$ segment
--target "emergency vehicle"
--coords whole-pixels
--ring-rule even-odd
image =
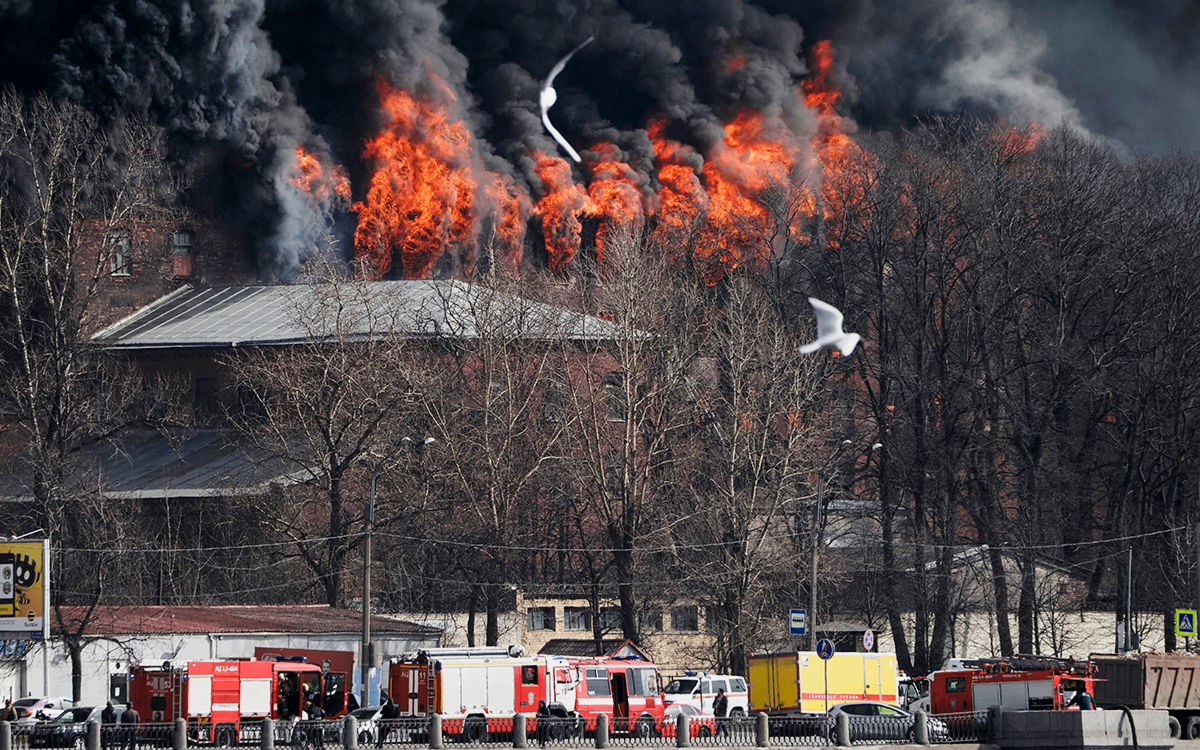
[[[656,665],[645,660],[629,658],[594,657],[590,658],[569,658],[570,663],[578,670],[579,678],[575,701],[575,709],[583,718],[588,731],[594,730],[598,715],[603,714],[610,716],[610,727],[612,732],[628,732],[637,737],[649,737],[660,733],[667,704],[661,691],[658,671]]]
[[[984,711],[993,706],[1016,710],[1065,710],[1078,690],[1083,689],[1094,695],[1095,668],[1091,663],[1045,657],[1018,656],[1006,659],[980,659],[965,662],[960,669],[938,670],[927,676],[928,696],[915,701],[910,710],[920,708],[932,714],[958,713]]]
[[[296,661],[260,661],[247,659],[223,661],[192,661],[179,668],[166,663],[161,666],[133,666],[129,678],[129,699],[145,722],[171,722],[179,718],[187,719],[189,740],[195,743],[209,743],[221,747],[229,747],[242,741],[247,726],[256,726],[266,717],[281,720],[303,716],[307,706],[322,696],[322,676],[320,667]]]
[[[446,735],[473,742],[482,741],[489,734],[511,734],[513,716],[519,713],[535,718],[541,702],[556,706],[560,715],[574,716],[576,673],[565,658],[553,656],[525,656],[519,647],[467,647],[463,648],[435,648],[404,655],[390,663],[388,675],[389,696],[398,705],[400,718],[427,717],[431,712],[443,716],[443,731]]]
[[[471,742],[511,734],[511,718],[518,713],[527,715],[529,731],[536,732],[539,704],[545,702],[549,714],[559,719],[575,720],[573,732],[577,734],[594,731],[598,715],[608,714],[612,731],[650,736],[659,732],[665,708],[658,685],[657,666],[642,660],[606,658],[583,658],[541,655],[527,656],[517,647],[469,647],[465,648],[435,648],[404,655],[390,664],[388,677],[389,695],[398,705],[400,718],[427,717],[431,712],[442,715],[444,735]],[[557,721],[554,726],[557,732],[572,722]]]
[[[898,674],[895,654],[872,652],[837,652],[828,660],[821,660],[816,652],[785,652],[774,654],[753,654],[748,659],[749,697],[751,711],[762,711],[772,715],[793,716],[805,714],[824,714],[832,704],[853,701],[874,701],[896,704],[898,699]]]

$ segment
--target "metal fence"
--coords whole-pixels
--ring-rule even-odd
[[[732,748],[826,746],[864,744],[904,743],[922,739],[932,744],[987,741],[989,734],[989,713],[978,712],[927,717],[910,717],[908,722],[876,716],[740,717],[720,718],[705,716],[655,722],[604,718],[585,720],[581,717],[528,717],[406,718],[357,722],[350,717],[334,720],[274,721],[268,720],[213,727],[200,722],[144,723],[134,726],[88,724],[53,727],[49,724],[0,723],[0,750],[40,750],[44,748],[65,748],[69,750],[183,750],[192,747],[317,750],[363,750],[404,745],[442,749],[452,744],[523,748],[560,747],[725,747]]]
[[[929,738],[931,742],[936,744],[953,743],[987,742],[990,738],[989,712],[985,711],[944,714],[929,718]]]

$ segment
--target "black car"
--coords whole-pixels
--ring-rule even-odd
[[[31,728],[29,736],[29,746],[34,747],[56,747],[75,748],[75,750],[84,750],[86,744],[87,722],[92,719],[100,721],[102,707],[75,707],[66,709],[51,721],[40,723]]]

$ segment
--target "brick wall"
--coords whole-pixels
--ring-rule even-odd
[[[109,231],[98,223],[89,228],[93,240],[84,246],[76,269],[77,283],[86,284],[98,270],[98,282],[92,317],[83,335],[89,335],[114,323],[185,283],[207,285],[256,283],[256,276],[249,248],[218,221],[211,219],[193,219],[186,221],[142,221],[129,230]],[[192,239],[190,263],[176,253],[175,236],[177,232],[190,232]],[[104,243],[105,236],[123,234],[129,244]]]

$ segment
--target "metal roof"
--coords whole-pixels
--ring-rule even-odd
[[[177,429],[164,431],[137,429],[123,431],[104,439],[87,444],[73,454],[67,477],[75,483],[67,491],[99,491],[109,499],[139,499],[185,497],[224,497],[263,493],[273,484],[294,484],[312,479],[311,474],[249,445],[235,431],[215,429]],[[26,456],[20,455],[0,475],[0,498],[19,501],[32,500],[31,475]]]
[[[349,282],[339,285],[289,285],[205,288],[184,286],[92,336],[93,341],[111,349],[259,346],[295,344],[349,337],[373,338],[391,334],[409,337],[477,337],[480,320],[489,320],[488,327],[504,327],[520,339],[596,341],[614,339],[619,331],[613,324],[599,318],[458,281],[449,279]]]
[[[126,606],[98,606],[91,614],[85,630],[88,635],[180,634],[188,633],[357,633],[361,631],[361,611],[333,608],[323,605],[170,605],[130,605]],[[380,633],[437,634],[439,629],[413,623],[384,615],[371,615],[371,629]],[[61,610],[68,627],[75,630],[81,618],[88,616],[88,606],[62,606]],[[52,631],[61,629],[57,618],[53,618]]]

